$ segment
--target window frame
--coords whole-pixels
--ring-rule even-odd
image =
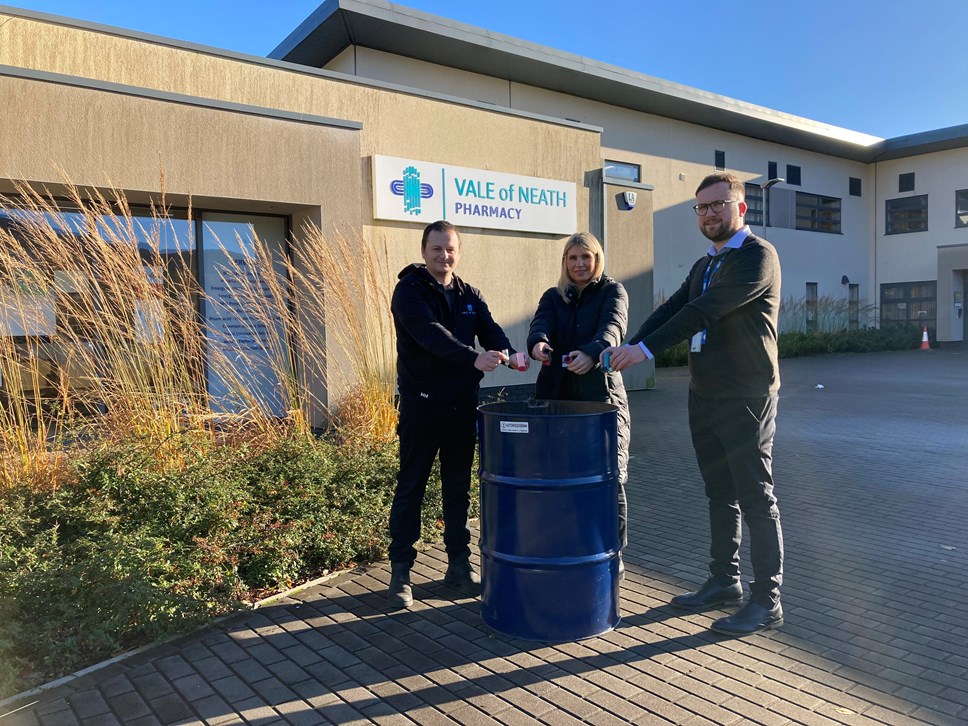
[[[816,282],[806,282],[805,287],[804,310],[805,332],[810,333],[817,332],[819,324],[819,284]]]
[[[885,235],[909,234],[923,232],[927,232],[929,228],[929,217],[928,194],[892,198],[885,201]],[[917,228],[911,228],[917,220],[923,222],[923,227]],[[908,217],[905,221],[896,217],[906,213]],[[920,202],[919,208],[914,210],[913,203]]]
[[[842,234],[842,199],[828,195],[796,191],[796,202],[795,229],[801,231],[817,232],[831,234]],[[812,199],[812,203],[805,203]]]
[[[642,169],[641,164],[610,159],[605,159],[603,165],[603,174],[606,178],[615,179],[620,179],[637,183],[641,183],[641,179]],[[633,171],[632,175],[609,173],[609,166],[613,169],[623,169]]]
[[[937,322],[937,280],[932,280],[890,283],[882,283],[880,287],[880,301],[879,310],[880,326],[916,326],[920,328],[927,327],[933,335]]]
[[[968,189],[955,190],[955,228],[961,228],[968,227]]]
[[[763,226],[765,211],[765,191],[759,184],[746,181],[744,195],[747,206],[747,211],[745,217],[746,224],[752,226]]]

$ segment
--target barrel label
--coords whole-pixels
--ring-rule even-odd
[[[523,433],[525,434],[529,433],[529,423],[526,421],[522,422],[510,421],[500,421],[500,431],[503,433]]]

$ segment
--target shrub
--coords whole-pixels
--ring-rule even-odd
[[[162,198],[149,215],[133,214],[120,191],[85,197],[65,179],[68,213],[50,197],[26,184],[17,185],[17,198],[0,197],[0,433],[0,697],[141,643],[177,633],[260,596],[328,571],[383,556],[397,464],[395,429],[393,334],[389,309],[391,283],[381,256],[363,241],[325,235],[316,227],[305,228],[291,255],[279,260],[255,234],[227,242],[242,250],[218,268],[232,299],[208,299],[191,272],[192,241],[174,239]],[[249,328],[243,344],[209,337],[197,314],[201,302],[234,315]],[[284,416],[274,418],[251,392],[252,355],[270,373]],[[224,382],[237,413],[212,415],[201,360]],[[440,487],[436,469],[428,488],[422,531],[429,540],[439,536]],[[325,439],[315,438],[308,412],[323,410],[330,428]],[[315,398],[307,381],[319,379],[325,366],[330,407]]]
[[[384,443],[368,448],[297,436],[278,440],[270,446],[213,447],[197,451],[190,436],[170,443],[170,450],[183,450],[184,458],[160,466],[147,443],[78,454],[74,483],[43,492],[9,487],[0,496],[0,696],[80,668],[129,648],[184,631],[259,597],[332,570],[385,556],[386,531],[397,466],[396,445]],[[423,531],[431,541],[439,537],[439,479],[432,478],[424,510]]]
[[[780,333],[778,337],[778,357],[783,358],[801,357],[837,353],[857,353],[917,348],[921,340],[921,330],[915,326],[889,326],[878,329],[870,328],[853,331],[820,332],[810,333],[793,331]],[[688,344],[684,341],[660,353],[655,359],[655,367],[670,367],[687,365]]]

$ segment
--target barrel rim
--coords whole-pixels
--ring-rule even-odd
[[[618,412],[619,407],[611,403],[595,401],[569,401],[554,399],[531,399],[527,401],[503,401],[480,404],[477,408],[478,413],[496,416],[515,417],[525,419],[539,418],[543,419],[580,418],[600,416]],[[565,404],[583,407],[595,407],[596,410],[581,411],[551,414],[545,410],[537,408],[533,411],[500,411],[498,407],[503,407],[530,403],[530,400],[541,401],[551,404]]]

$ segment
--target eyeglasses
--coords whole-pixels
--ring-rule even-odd
[[[728,199],[730,200],[718,200],[708,203],[697,204],[692,207],[695,212],[698,216],[705,216],[710,209],[714,213],[718,213],[722,212],[726,204],[733,203],[738,203],[742,200]]]

